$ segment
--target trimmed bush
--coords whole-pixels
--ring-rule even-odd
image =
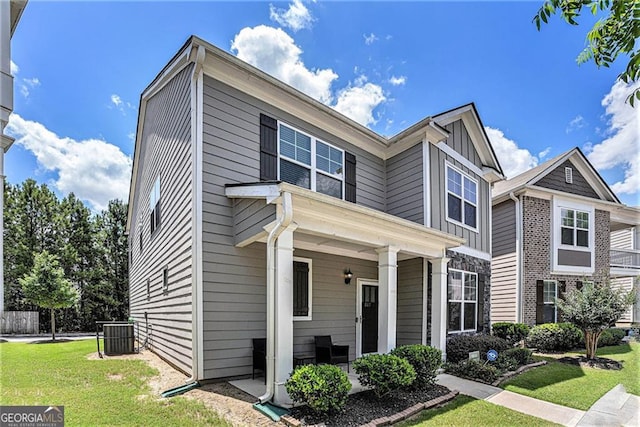
[[[576,326],[570,323],[548,323],[535,326],[531,329],[526,341],[528,346],[536,348],[540,351],[564,351],[576,348],[583,344],[583,334]]]
[[[608,328],[603,331],[600,336],[597,345],[598,347],[613,346],[619,345],[626,334],[624,330],[617,328]]]
[[[506,350],[502,353],[505,357],[509,357],[515,359],[519,367],[520,366],[525,365],[533,361],[532,356],[532,351],[527,348],[514,348]]]
[[[516,359],[504,353],[500,353],[496,361],[492,363],[500,373],[508,371],[513,371],[518,368],[519,364]]]
[[[410,386],[416,378],[416,372],[407,360],[397,356],[389,354],[374,354],[361,357],[355,360],[352,365],[359,378],[360,383],[365,386],[371,387],[378,398],[381,398],[402,387]]]
[[[492,332],[494,336],[507,340],[512,346],[523,340],[527,337],[530,330],[529,326],[525,324],[521,323],[499,322],[492,325]]]
[[[406,359],[416,372],[416,378],[412,385],[417,388],[427,388],[435,383],[437,371],[440,367],[442,363],[442,354],[441,350],[425,345],[416,344],[414,345],[406,345],[398,347],[392,350],[390,354]]]
[[[467,360],[454,363],[449,363],[445,364],[445,371],[450,374],[455,376],[474,380],[478,380],[489,384],[496,380],[499,375],[498,369],[493,365],[475,360]]]
[[[341,370],[338,366],[332,365],[304,365],[295,369],[295,370],[285,384],[286,391],[294,402],[308,405],[313,410],[318,413],[325,413],[341,411],[346,406],[348,393],[351,388],[351,384],[346,373]]]
[[[493,349],[500,352],[512,347],[506,340],[495,336],[487,335],[457,335],[448,339],[447,344],[447,361],[454,363],[468,359],[468,352],[479,351],[482,359],[486,361],[486,354],[488,350]]]

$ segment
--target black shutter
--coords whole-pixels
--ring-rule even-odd
[[[557,291],[558,299],[565,301],[566,287],[566,282],[564,281],[559,281],[558,284],[558,289]],[[557,304],[554,303],[554,309],[556,310],[557,318],[557,322],[561,322],[563,321],[562,314],[558,309]]]
[[[293,276],[293,316],[308,316],[309,310],[308,302],[309,290],[309,268],[307,263],[294,261]]]
[[[583,282],[581,281],[577,281],[576,283],[576,287],[578,291],[582,290],[583,286]]]
[[[536,283],[536,324],[540,324],[544,323],[544,284],[543,280],[537,280]]]
[[[345,152],[345,200],[351,202],[356,203],[356,156],[348,152]]]
[[[478,274],[478,278],[477,301],[477,332],[484,332],[484,310],[485,288],[485,283],[487,280],[487,275],[483,274]]]
[[[277,180],[278,141],[277,140],[277,122],[275,119],[260,113],[260,181],[273,181]]]

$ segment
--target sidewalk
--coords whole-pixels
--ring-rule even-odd
[[[43,340],[51,340],[51,333],[47,333],[45,334],[12,335],[8,334],[4,335],[0,335],[0,342],[31,342]],[[95,333],[56,333],[56,339],[65,340],[72,340],[95,339],[96,336]]]
[[[586,412],[548,402],[511,392],[489,385],[460,378],[446,374],[439,374],[436,382],[452,390],[457,390],[462,394],[466,395],[549,421],[566,426],[590,427],[601,426],[640,426],[640,397],[627,393],[622,385],[618,385],[608,392],[601,398]]]

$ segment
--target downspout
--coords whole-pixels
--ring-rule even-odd
[[[515,207],[515,212],[516,220],[515,218],[516,234],[516,307],[516,322],[522,322],[522,308],[521,304],[522,298],[522,285],[521,281],[522,277],[521,271],[522,259],[522,224],[520,200],[519,198],[515,196],[513,192],[509,192],[510,199],[514,201]]]
[[[274,227],[269,233],[267,239],[267,335],[266,339],[267,347],[266,374],[266,389],[265,394],[259,397],[259,402],[264,403],[272,399],[274,392],[275,368],[275,285],[276,276],[275,267],[275,243],[281,233],[289,226],[292,221],[293,214],[291,196],[290,192],[282,192],[282,209],[281,214]]]

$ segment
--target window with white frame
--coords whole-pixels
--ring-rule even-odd
[[[464,225],[473,229],[477,229],[477,222],[478,200],[477,190],[478,186],[477,181],[471,178],[447,163],[446,169],[447,209],[447,216],[448,220]]]
[[[151,234],[153,234],[155,230],[159,228],[160,224],[160,177],[158,176],[154,184],[150,193],[149,200],[150,214],[149,212]]]
[[[280,180],[321,193],[342,199],[344,192],[344,151],[284,124],[279,124],[279,174]]]
[[[294,257],[293,270],[293,314],[294,320],[312,320],[312,259]]]
[[[449,269],[448,276],[448,332],[476,331],[477,327],[477,297],[478,281],[477,274],[464,271]]]
[[[556,280],[542,280],[542,301],[537,303],[537,309],[539,312],[536,316],[538,323],[555,323],[557,319],[556,300],[558,296],[558,288]]]
[[[565,245],[583,247],[589,247],[589,213],[567,208],[561,208],[561,244]]]

